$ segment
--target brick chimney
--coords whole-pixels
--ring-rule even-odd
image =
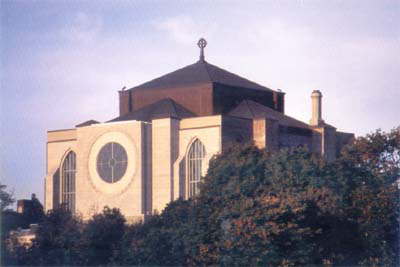
[[[321,103],[322,97],[322,93],[318,90],[314,90],[311,95],[312,101],[312,117],[309,123],[312,126],[321,126],[324,122],[322,119],[322,107]]]

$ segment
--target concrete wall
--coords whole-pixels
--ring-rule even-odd
[[[60,202],[61,185],[62,175],[60,171],[63,160],[69,151],[74,151],[77,157],[76,188],[76,212],[86,219],[99,212],[106,206],[119,208],[129,221],[135,221],[140,220],[156,211],[161,212],[168,203],[180,197],[188,198],[187,163],[187,154],[192,143],[198,139],[205,147],[205,156],[202,167],[202,176],[206,175],[210,159],[233,143],[253,141],[260,148],[265,148],[269,151],[275,151],[282,147],[294,147],[302,145],[306,145],[314,152],[322,154],[328,160],[333,160],[340,148],[352,138],[351,134],[336,132],[336,129],[327,125],[305,129],[278,125],[278,121],[264,118],[258,118],[254,120],[228,116],[217,115],[183,119],[181,120],[170,118],[154,120],[150,123],[133,121],[99,124],[73,129],[48,132],[47,161],[45,188],[45,209],[49,210],[57,206]],[[126,149],[129,162],[125,175],[118,182],[111,184],[104,181],[99,177],[96,165],[98,152],[107,142],[116,142],[120,144]]]
[[[46,154],[47,162],[46,167],[45,190],[45,201],[44,205],[45,211],[55,208],[59,203],[59,193],[61,190],[61,183],[59,182],[61,165],[64,158],[70,151],[74,151],[76,153],[77,149],[76,142],[76,130],[65,130],[67,131],[48,132],[48,141],[46,147]],[[53,195],[54,191],[56,191],[57,195]],[[59,137],[59,141],[57,141],[56,137]],[[74,135],[75,139],[72,139]]]
[[[312,130],[294,127],[285,126],[280,124],[279,129],[279,147],[281,148],[296,147],[306,147],[310,150],[313,145],[313,137]]]
[[[120,123],[109,123],[77,128],[75,131],[77,140],[69,141],[60,140],[58,143],[53,133],[49,133],[50,140],[52,141],[48,143],[48,164],[46,180],[46,201],[45,206],[47,210],[54,207],[53,199],[53,177],[59,169],[62,163],[64,157],[68,151],[73,150],[76,154],[77,171],[76,172],[76,213],[82,215],[84,219],[88,219],[94,214],[102,211],[103,207],[106,206],[119,208],[126,217],[128,221],[135,221],[143,219],[145,213],[148,205],[145,198],[149,196],[149,190],[147,186],[151,177],[151,171],[142,168],[151,164],[148,155],[149,150],[144,150],[151,141],[151,137],[148,124],[141,122],[122,122]],[[99,149],[108,142],[116,142],[122,145],[126,150],[128,157],[128,165],[124,176],[117,182],[112,184],[104,182],[98,175],[96,167],[97,155]],[[62,133],[58,133],[59,136],[64,136]]]
[[[338,132],[336,132],[336,154],[339,155],[341,151],[342,148],[346,145],[352,142],[354,138],[354,134],[350,133]]]
[[[247,143],[253,141],[253,121],[250,119],[228,116],[222,116],[222,131],[221,135],[222,151],[223,151],[232,145],[240,143]]]
[[[179,121],[171,118],[164,119],[152,120],[152,210],[154,211],[161,212],[164,208],[166,204],[173,200],[174,196],[174,172],[173,165],[178,155],[178,147],[177,147],[179,135]]]
[[[253,119],[253,139],[254,143],[257,147],[261,149],[265,149],[268,151],[275,151],[279,149],[279,128],[278,121],[270,119],[264,118]]]
[[[312,146],[312,151],[319,154],[323,156],[326,160],[331,161],[335,159],[337,154],[336,152],[338,148],[338,145],[336,141],[336,128],[334,128],[330,126],[323,125],[322,127],[314,127],[313,129]]]
[[[187,154],[192,143],[197,139],[205,146],[205,152],[206,154],[202,164],[202,176],[206,175],[210,159],[221,151],[222,145],[221,139],[222,123],[222,116],[219,115],[215,116],[209,116],[205,117],[184,119],[180,121],[179,136],[179,155],[174,164],[175,175],[174,194],[174,199],[181,197],[185,199],[188,197],[188,189],[186,173],[187,165]]]

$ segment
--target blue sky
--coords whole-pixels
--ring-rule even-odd
[[[199,53],[196,43],[200,36],[208,40],[205,56],[208,62],[274,89],[281,88],[286,94],[286,114],[307,122],[311,115],[310,91],[317,89],[323,92],[323,119],[340,130],[362,135],[380,128],[387,131],[400,124],[400,1],[232,1],[9,1],[1,0],[1,73],[0,118],[1,128],[0,151],[0,180],[11,188],[17,198],[28,198],[34,191],[43,201],[45,169],[46,131],[68,128],[89,119],[104,121],[118,116],[118,90],[140,84],[151,79],[197,61]]]

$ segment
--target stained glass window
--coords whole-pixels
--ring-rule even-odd
[[[76,161],[76,154],[72,151],[67,154],[67,155],[63,163],[62,168],[62,203],[72,212],[76,211],[75,210],[75,195]]]
[[[122,178],[126,171],[127,167],[127,154],[124,148],[119,144],[114,142],[110,142],[103,146],[100,151],[97,158],[97,171],[102,180],[108,183],[113,183],[118,182]]]
[[[201,177],[202,169],[202,160],[204,159],[205,155],[205,148],[203,144],[197,138],[192,144],[189,151],[188,156],[188,196],[191,197],[199,193],[199,186]]]

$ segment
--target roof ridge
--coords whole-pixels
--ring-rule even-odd
[[[178,115],[177,110],[176,104],[177,104],[173,99],[169,98],[168,99],[172,105],[174,112],[177,116],[177,113]]]
[[[246,101],[246,105],[253,117],[255,117],[255,115],[252,109],[251,110],[251,106],[249,104],[249,100],[244,100]]]
[[[199,61],[163,75],[141,84],[132,87],[127,90],[151,88],[169,88],[192,84],[205,83],[217,83],[235,87],[247,88],[256,90],[269,91],[274,91],[274,90],[251,80],[212,64],[204,60],[204,61],[199,60]]]
[[[204,60],[205,61],[198,61],[204,64],[202,65],[205,65],[205,69],[207,73],[207,75],[209,79],[210,82],[215,82],[213,81],[208,69],[208,65],[210,65],[209,63]]]
[[[252,86],[256,85],[255,86],[263,88],[263,90],[274,91],[276,90],[274,90],[261,84],[244,77],[231,71],[224,69],[220,67],[207,62],[206,62],[208,65],[215,68],[219,71],[221,71],[238,78],[246,82],[247,82],[252,85],[249,87],[255,89],[260,90],[260,88],[256,88],[252,87]]]

